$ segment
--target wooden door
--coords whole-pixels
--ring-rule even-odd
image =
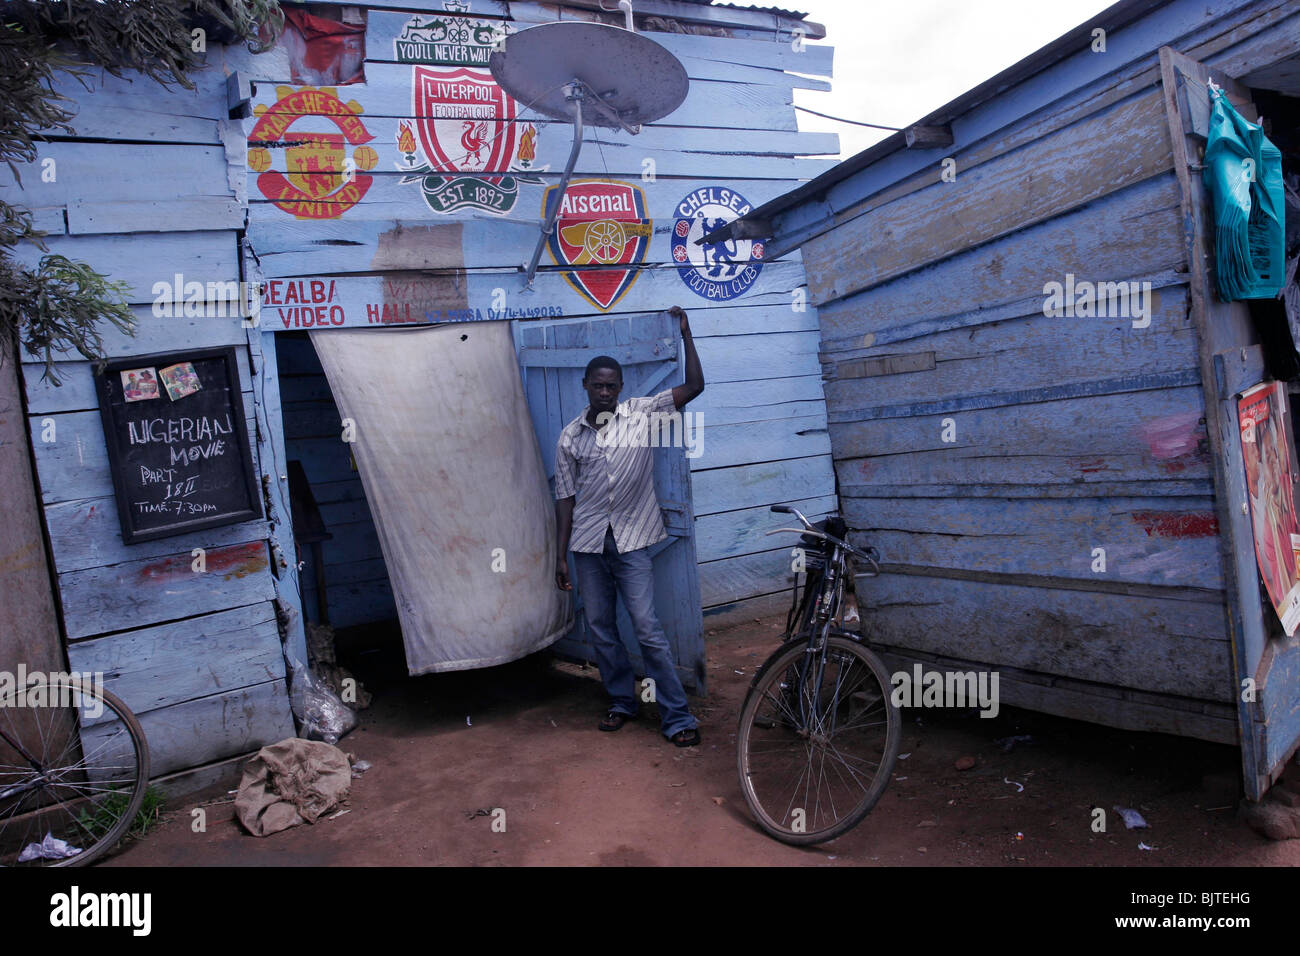
[[[1300,641],[1270,637],[1268,623],[1274,612],[1262,601],[1237,417],[1237,400],[1242,392],[1267,378],[1262,355],[1245,303],[1220,301],[1214,279],[1213,209],[1200,174],[1211,107],[1207,81],[1213,79],[1243,116],[1252,121],[1258,118],[1248,89],[1220,73],[1167,47],[1160,50],[1163,86],[1176,172],[1181,187],[1189,264],[1190,298],[1193,322],[1198,334],[1207,423],[1215,465],[1215,497],[1224,561],[1226,596],[1232,640],[1234,673],[1222,679],[1231,680],[1237,702],[1245,793],[1257,801],[1277,777],[1300,741]]]
[[[581,413],[588,403],[581,381],[586,364],[597,355],[610,355],[620,362],[624,371],[622,398],[652,395],[681,382],[678,324],[665,312],[595,319],[516,322],[514,328],[525,391],[547,474],[553,491],[556,443],[563,427]],[[651,548],[654,564],[657,613],[676,658],[680,678],[687,689],[701,696],[706,690],[701,601],[697,571],[689,466],[682,446],[655,450],[655,486],[669,537]],[[581,595],[575,587],[574,631],[554,645],[557,655],[594,664],[594,650],[582,610]],[[618,615],[620,633],[638,674],[644,674],[639,649],[620,597]]]

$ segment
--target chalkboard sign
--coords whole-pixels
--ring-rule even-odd
[[[262,513],[253,470],[234,346],[131,357],[109,361],[96,376],[102,420],[105,432],[124,543],[130,544],[258,518]]]

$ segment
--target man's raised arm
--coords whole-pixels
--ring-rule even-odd
[[[703,392],[705,385],[702,369],[690,329],[686,311],[679,306],[673,306],[668,310],[670,315],[679,319],[685,357],[685,383],[672,389],[675,407],[679,410]]]

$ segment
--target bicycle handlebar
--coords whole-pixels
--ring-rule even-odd
[[[851,554],[870,563],[874,569],[874,574],[879,575],[880,567],[876,558],[871,555],[852,546],[848,542],[835,537],[815,528],[809,520],[800,512],[791,506],[785,505],[772,505],[770,511],[774,513],[792,514],[799,519],[804,526],[804,529],[792,528],[780,528],[767,531],[765,535],[785,532],[801,534],[808,534],[833,543],[842,547]],[[870,552],[875,548],[868,548]]]

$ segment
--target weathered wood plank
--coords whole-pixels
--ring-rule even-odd
[[[23,367],[28,412],[31,416],[98,409],[99,405],[94,382],[93,367],[89,361],[55,362],[56,372],[63,384],[56,386],[44,376],[43,363],[27,362]],[[109,342],[110,335],[105,334],[106,355],[113,357],[157,349],[201,348],[232,344],[241,345],[243,341],[242,329],[237,340],[226,332],[237,328],[237,323],[214,320],[165,320],[159,320],[157,332],[151,332],[141,320],[141,331],[137,339],[120,336],[121,342]],[[236,356],[242,390],[251,392],[252,382],[246,348],[237,348]]]
[[[933,363],[931,369],[903,370],[877,377],[838,377],[826,385],[827,404],[834,410],[899,404],[1012,389],[1028,389],[1127,376],[1193,369],[1197,367],[1197,339],[1188,317],[1185,291],[1178,287],[1170,294],[1158,298],[1146,328],[1134,328],[1131,318],[1059,318],[1036,315],[989,325],[948,331],[915,339],[908,348],[927,349]],[[899,350],[896,345],[848,352],[870,363]],[[853,366],[853,360],[838,364]]]
[[[467,208],[450,215],[436,215],[422,199],[419,184],[402,185],[387,178],[374,182],[360,203],[334,219],[297,220],[253,190],[248,238],[264,264],[264,274],[273,277],[411,268],[457,268],[462,260],[471,265],[515,265],[528,260],[539,234],[544,186],[526,185],[509,218],[487,218],[480,212]],[[669,234],[679,216],[691,219],[694,211],[682,204],[698,189],[712,189],[720,202],[735,195],[737,212],[779,194],[795,180],[749,181],[730,183],[659,179],[635,184],[644,195],[647,218],[652,219],[651,261],[672,262]],[[802,257],[796,250],[784,258],[796,261]],[[784,307],[792,311],[789,298]]]
[[[127,700],[138,714],[169,707],[182,702],[286,677],[274,606],[270,601],[158,626],[72,643],[68,647],[69,665],[73,670],[102,673],[106,689]]]
[[[1293,639],[1287,642],[1275,641],[1270,646],[1271,655],[1260,697],[1264,721],[1264,736],[1261,757],[1262,766],[1272,769],[1277,767],[1287,758],[1300,734],[1300,706],[1297,702],[1296,688],[1300,686],[1300,642]]]
[[[817,338],[814,332],[778,332],[743,336],[700,337],[696,342],[702,366],[708,369],[706,381],[725,382],[810,375],[820,368],[816,358]]]
[[[185,197],[195,194],[210,196],[229,194],[225,151],[219,146],[151,146],[130,144],[53,141],[39,144],[36,163],[21,167],[21,186],[17,185],[8,166],[0,166],[0,194],[6,201],[27,207],[62,206],[91,197],[97,202],[165,200],[169,197]],[[42,177],[43,161],[52,158],[51,182]]]
[[[854,334],[853,317],[844,322],[845,313],[867,306],[877,314],[892,314],[897,322],[954,313],[954,302],[967,309],[991,307],[1041,294],[1046,298],[1045,284],[1050,281],[1064,282],[1067,274],[1092,282],[1155,274],[1167,270],[1183,271],[1186,257],[1179,240],[1180,219],[1176,179],[1166,174],[1140,183],[1080,209],[955,256],[871,290],[869,300],[852,299],[853,309],[823,306],[820,311],[824,337],[833,338]],[[824,295],[838,299],[839,290],[828,288]],[[811,301],[823,305],[817,294],[810,294]],[[1026,248],[1038,251],[1036,256],[1024,255]]]
[[[746,85],[695,79],[684,102],[672,113],[651,125],[754,129],[798,130],[792,107],[793,96],[791,87]],[[338,88],[341,93],[361,106],[362,124],[366,126],[376,117],[412,117],[413,69],[410,65],[368,62],[366,66],[366,83]],[[279,77],[254,81],[253,109],[275,105]],[[519,116],[542,124],[542,116],[524,110]],[[394,159],[396,136],[388,147]],[[387,165],[385,154],[381,153],[381,162]]]
[[[356,183],[365,187],[364,194],[345,193],[321,195],[304,208],[303,217],[309,225],[324,226],[335,218],[347,222],[378,221],[389,230],[394,222],[430,222],[438,224],[479,220],[490,222],[522,222],[537,227],[544,214],[543,199],[546,187],[557,184],[562,168],[536,172],[539,182],[514,183],[519,194],[504,216],[490,215],[477,208],[465,207],[453,213],[435,212],[423,196],[420,179],[402,182],[407,177],[396,170],[391,174],[359,174]],[[716,164],[695,164],[686,179],[672,179],[657,175],[654,181],[641,180],[642,168],[615,181],[628,181],[644,193],[646,217],[657,221],[676,217],[680,205],[697,187],[730,188],[740,193],[749,203],[759,203],[779,195],[817,171],[806,165],[824,161],[803,159],[779,160],[783,167],[771,178],[745,178],[758,168],[741,159],[729,166],[734,175],[729,175]],[[249,222],[294,223],[296,214],[279,207],[258,188],[256,179],[249,178]],[[581,178],[604,181],[609,179],[601,164]],[[333,183],[333,174],[323,174],[322,181]],[[713,173],[719,177],[711,181],[701,178]],[[531,244],[524,249],[526,259],[532,250]],[[485,191],[483,197],[495,198]]]
[[[954,415],[951,428],[938,416],[861,419],[839,422],[831,408],[832,441],[837,458],[881,457],[925,451],[942,451],[958,456],[965,454],[1014,455],[1027,449],[1039,449],[1043,454],[1083,455],[1092,450],[1100,454],[1140,453],[1153,462],[1165,462],[1168,476],[1184,476],[1197,460],[1203,460],[1204,407],[1199,388],[1194,386],[1144,393],[1138,401],[1129,393],[973,410]]]
[[[189,72],[194,89],[187,89],[177,83],[161,84],[135,71],[127,71],[119,78],[97,65],[79,64],[78,69],[84,74],[79,77],[63,71],[56,72],[52,87],[54,91],[78,103],[85,102],[96,107],[134,107],[182,117],[198,117],[214,120],[226,118],[225,75],[210,53],[203,58],[207,64]]]
[[[1092,482],[1179,481],[1209,477],[1200,389],[1193,386],[1175,390],[1019,405],[1009,404],[999,408],[953,414],[953,442],[944,442],[945,421],[942,417],[890,419],[840,430],[833,422],[831,432],[842,494],[853,494],[858,486],[925,484],[1069,484],[1083,496]]]
[[[67,211],[65,206],[46,206],[28,210],[32,213],[32,229],[54,236],[65,235],[67,231]]]
[[[786,545],[786,553],[798,544],[798,536],[792,534],[766,536],[767,531],[782,527],[797,526],[798,522],[788,516],[772,513],[768,505],[699,517],[696,522],[696,543],[698,560],[703,563],[744,555],[770,551],[776,546]],[[812,521],[819,520],[837,509],[837,501],[833,495],[787,501]],[[773,571],[779,574],[789,574],[791,561],[778,559],[773,564]]]
[[[964,581],[914,575],[884,574],[858,590],[864,628],[883,644],[914,650],[1124,687],[1218,701],[1233,699],[1223,604]]]
[[[824,416],[820,413],[805,417],[733,424],[710,424],[700,411],[702,426],[698,425],[686,437],[687,455],[693,471],[795,457],[808,457],[829,454],[831,447]]]
[[[790,548],[778,549],[700,563],[698,567],[702,604],[705,608],[749,599],[757,596],[790,591],[792,576],[790,569],[792,560]]]
[[[1156,503],[1147,498],[1089,498],[1036,500],[942,499],[883,500],[845,497],[842,511],[850,527],[866,530],[854,540],[868,542],[880,550],[881,560],[893,564],[1073,578],[1090,581],[1141,583],[1173,587],[1223,589],[1217,523],[1210,498],[1170,498]]]
[[[886,345],[907,348],[931,335],[959,329],[970,329],[1044,313],[1049,298],[1040,288],[1030,297],[1012,300],[987,308],[977,308],[896,322],[889,315],[877,313],[868,308],[869,296],[860,294],[827,307],[831,312],[854,313],[853,321],[844,316],[845,324],[867,330],[844,336],[823,336],[822,355],[826,360],[871,355],[873,350]],[[1179,296],[1185,302],[1187,274],[1169,270],[1153,274],[1125,278],[1129,289],[1143,291],[1150,286],[1152,307],[1171,315],[1171,296]],[[1124,303],[1117,309],[1122,319]],[[1108,295],[1107,313],[1111,314]]]
[[[59,575],[67,632],[70,639],[148,625],[273,599],[274,595],[265,540],[210,549],[206,555],[206,572],[193,572],[191,551],[168,556],[140,559],[115,565],[68,572]]]
[[[750,421],[761,421],[809,415],[824,411],[825,404],[821,381],[812,375],[771,379],[753,379],[745,381],[725,383],[708,383],[705,392],[689,407],[700,412],[710,424],[726,424]]]
[[[297,552],[293,538],[292,515],[282,421],[282,409],[279,388],[279,367],[276,336],[263,334],[259,336],[250,335],[250,356],[260,370],[261,380],[254,397],[254,437],[257,447],[257,459],[261,463],[264,512],[271,523],[269,546],[277,605],[283,616],[283,646],[293,680],[297,680],[308,660]],[[261,278],[254,260],[245,263],[249,276],[255,281]]]
[[[86,262],[111,280],[127,283],[126,300],[133,304],[154,303],[159,295],[155,284],[164,283],[170,288],[176,274],[183,274],[185,283],[202,282],[206,295],[210,283],[238,282],[239,277],[235,233],[231,231],[196,231],[171,234],[141,234],[132,236],[126,243],[119,236],[107,235],[52,237],[46,240],[50,253],[64,255],[73,260]],[[24,266],[34,267],[45,254],[33,246],[25,245],[14,249],[13,258]]]
[[[930,187],[841,224],[836,229],[806,243],[809,289],[814,302],[842,297],[992,240],[1043,222],[1171,169],[1172,155],[1159,92],[1111,108],[1083,122],[970,171],[960,171],[953,182],[936,181]],[[952,222],[961,222],[961,229],[953,230]]]
[[[691,475],[696,519],[705,515],[796,500],[835,494],[834,476],[829,468],[830,456],[799,458],[696,472]]]
[[[815,47],[805,43],[803,52],[810,54],[799,58],[791,46],[779,44],[792,55],[788,57],[764,56],[762,50],[746,50],[733,61],[724,59],[729,48],[739,43],[749,46],[777,46],[773,43],[764,44],[720,38],[651,32],[648,36],[677,56],[686,68],[689,78],[783,85],[793,82],[800,88],[829,90],[829,84],[801,78],[784,72],[774,61],[783,60],[790,64],[789,69],[812,74],[829,75],[832,48]],[[412,18],[412,13],[370,10],[366,25],[366,62],[397,62],[394,41]],[[504,21],[499,26],[510,35],[529,27],[516,22]],[[745,55],[762,62],[750,65],[741,62],[739,57]],[[263,74],[269,79],[288,79],[287,73],[277,75]],[[424,23],[429,19],[428,14],[418,17]]]
[[[46,507],[45,514],[55,566],[60,573],[175,553],[184,546],[211,548],[260,540],[268,537],[267,522],[262,519],[213,528],[174,538],[162,538],[130,545],[123,545],[115,500],[110,496],[82,500],[59,502]]]
[[[142,728],[149,743],[151,775],[161,775],[235,754],[242,754],[295,735],[285,681],[279,680],[205,697],[140,715]],[[115,723],[100,723],[82,730],[83,745],[93,750],[100,741],[113,734]]]
[[[532,293],[524,295],[521,272],[478,271],[441,276],[399,271],[378,275],[312,275],[269,280],[266,284],[259,321],[265,331],[417,324],[445,321],[475,321],[597,315],[597,307],[573,288],[563,271],[553,266],[538,271]],[[632,285],[614,305],[618,312],[643,312],[661,309],[666,302],[685,301],[686,291],[675,267],[641,266]],[[760,296],[784,296],[801,281],[802,267],[797,263],[767,263],[743,298],[744,304],[757,304]],[[808,374],[817,366],[815,340],[810,338],[809,367],[783,374]]]
[[[236,198],[224,196],[203,197],[191,195],[181,199],[158,199],[105,202],[76,200],[70,203],[67,210],[68,232],[73,235],[119,233],[202,231],[243,228],[244,212]]]
[[[1222,705],[1130,690],[1121,691],[1098,684],[1042,675],[999,666],[999,705],[1023,708],[1122,729],[1187,736],[1233,746],[1237,740],[1236,722],[1230,708]],[[979,668],[971,662],[931,655],[901,654],[886,651],[880,654],[891,672],[905,671],[911,674],[916,663],[921,663],[924,670],[950,670],[966,673]]]
[[[804,35],[811,38],[825,37],[825,29],[822,25],[793,16],[738,6],[714,6],[674,0],[639,0],[634,12],[641,17],[660,17],[685,23],[697,23],[714,26],[746,28],[766,33],[772,31],[788,33],[795,29],[806,31]],[[561,6],[548,3],[509,2],[510,17],[521,20],[598,19],[620,26],[624,23],[622,10],[611,10],[599,0],[568,0]]]

